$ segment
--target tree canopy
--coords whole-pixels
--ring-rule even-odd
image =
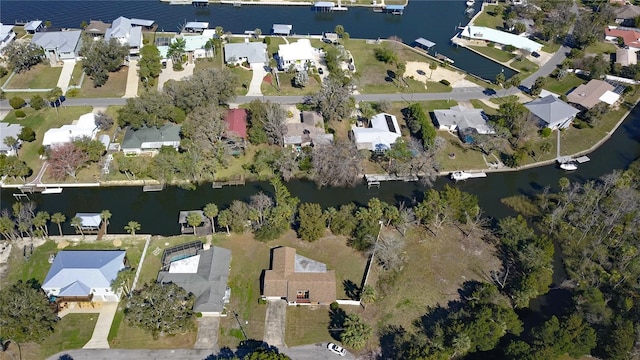
[[[42,290],[39,283],[34,280],[24,282],[20,281],[14,284],[8,286],[4,286],[0,291],[0,329],[2,329],[1,338],[5,340],[12,340],[20,343],[33,341],[40,342],[50,335],[54,330],[54,326],[57,316],[55,310]]]

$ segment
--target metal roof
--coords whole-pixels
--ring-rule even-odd
[[[34,43],[48,51],[55,50],[60,53],[70,53],[75,51],[79,44],[82,32],[81,30],[75,30],[71,31],[43,32],[39,32],[34,35],[31,42]]]
[[[79,250],[77,251],[60,251],[57,253],[49,271],[43,283],[42,288],[46,290],[58,289],[61,291],[60,295],[71,296],[85,296],[90,294],[87,290],[98,288],[110,288],[112,281],[116,278],[119,271],[124,268],[124,260],[126,252],[123,250]]]
[[[314,4],[315,7],[328,7],[332,8],[335,7],[335,3],[334,2],[320,1]]]
[[[462,36],[474,39],[488,41],[504,45],[511,45],[518,49],[523,49],[532,52],[539,52],[543,45],[525,37],[490,28],[486,27],[472,26],[470,25],[465,27],[462,32]]]
[[[245,42],[241,43],[235,43],[225,44],[224,47],[225,62],[233,62],[241,59],[246,58],[249,63],[267,63],[267,45],[261,42]]]
[[[415,40],[415,42],[419,44],[428,48],[430,48],[436,45],[434,42],[428,40],[421,37]]]
[[[292,25],[282,24],[273,24],[272,31],[275,34],[285,34],[289,35],[292,30]]]
[[[139,26],[143,26],[148,27],[152,26],[155,22],[154,20],[150,20],[133,18],[130,21],[131,25]]]
[[[403,5],[387,5],[386,4],[385,9],[390,10],[404,10],[405,6]]]
[[[99,227],[102,220],[101,218],[101,214],[99,213],[76,213],[74,217],[77,217],[81,219],[81,226],[86,227]]]
[[[33,20],[35,21],[31,21],[24,25],[24,30],[27,31],[36,31],[43,23],[43,21],[37,20]]]
[[[195,22],[189,22],[184,25],[185,29],[189,28],[192,29],[206,29],[209,27],[209,23],[207,22],[197,22],[193,21]]]

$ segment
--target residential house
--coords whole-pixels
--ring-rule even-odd
[[[224,137],[231,138],[236,138],[247,139],[247,114],[246,110],[242,109],[229,109],[226,114],[224,120],[227,125],[227,130]]]
[[[18,140],[18,136],[21,132],[23,127],[18,124],[11,124],[3,122],[0,122],[0,155],[15,156],[16,154],[16,149],[8,146],[5,143],[5,138],[12,137]]]
[[[122,45],[129,45],[129,55],[138,55],[143,44],[142,27],[132,22],[132,20],[122,16],[117,18],[105,32],[105,41],[110,41],[112,38],[117,40]]]
[[[602,102],[612,105],[620,99],[620,95],[614,92],[615,88],[614,86],[602,80],[592,79],[589,83],[580,85],[567,96],[568,103],[569,102],[577,105],[583,109],[588,110],[592,108],[599,103]]]
[[[187,55],[189,62],[192,62],[196,59],[207,58],[207,53],[206,46],[211,38],[203,35],[187,35],[182,37],[185,41],[185,51]]]
[[[204,316],[221,316],[224,310],[224,304],[229,302],[231,291],[227,285],[231,261],[231,250],[215,246],[205,250],[198,250],[197,254],[184,258],[180,258],[170,262],[168,269],[159,272],[157,279],[158,283],[174,283],[195,296],[194,312],[200,313]]]
[[[511,45],[518,49],[533,52],[537,52],[541,50],[542,44],[538,43],[523,36],[517,35],[502,31],[486,27],[467,25],[459,35],[463,38],[471,40],[479,40],[505,45]]]
[[[89,113],[80,116],[80,118],[71,125],[64,125],[59,128],[52,128],[46,131],[43,137],[42,146],[49,147],[72,142],[77,139],[84,137],[87,137],[93,139],[97,133],[98,129],[95,123],[95,113]]]
[[[297,254],[296,249],[289,247],[279,247],[272,250],[271,259],[271,269],[264,271],[263,289],[262,294],[265,299],[286,299],[289,305],[302,304],[330,304],[336,300],[336,282],[334,270],[328,270],[325,264]]]
[[[435,110],[433,113],[434,121],[439,129],[457,133],[461,140],[466,143],[474,143],[473,134],[494,134],[495,130],[487,122],[487,117],[482,109],[471,109],[461,106],[454,106],[447,110]]]
[[[49,59],[51,63],[56,63],[63,60],[67,60],[76,59],[82,44],[81,30],[71,30],[69,31],[38,32],[33,35],[31,42],[41,47],[45,51],[45,56]]]
[[[30,21],[24,25],[24,29],[26,32],[30,34],[34,34],[39,31],[43,29],[44,29],[44,22],[39,20],[33,20],[35,21]]]
[[[289,36],[291,35],[292,27],[292,25],[284,24],[273,24],[272,29],[272,35]]]
[[[289,122],[286,124],[287,132],[284,138],[284,146],[308,146],[312,144],[327,144],[333,142],[333,134],[326,134],[323,119],[318,113],[311,111],[303,111],[301,114],[301,122]]]
[[[125,133],[121,148],[125,155],[139,155],[144,154],[155,155],[162,146],[170,146],[177,150],[180,144],[180,133],[181,125],[167,124],[160,128],[152,127],[145,127],[135,130],[129,127]]]
[[[546,127],[553,129],[563,129],[569,127],[576,115],[580,111],[557,98],[551,95],[541,98],[525,104],[525,107],[540,121],[540,125]]]
[[[363,127],[357,127],[356,125],[352,125],[352,139],[355,143],[358,149],[364,149],[374,151],[385,151],[391,149],[391,145],[396,142],[397,139],[401,137],[401,132],[395,115],[385,113],[381,113],[372,117],[370,121],[371,127],[367,128]]]
[[[202,33],[204,30],[209,28],[209,23],[207,22],[199,22],[195,21],[193,22],[189,22],[185,24],[183,28],[183,32],[188,33]]]
[[[242,43],[230,43],[224,45],[225,64],[234,64],[239,65],[245,62],[249,63],[249,65],[256,64],[268,64],[267,45],[262,42],[250,42],[246,41]]]
[[[0,52],[7,45],[16,38],[16,34],[13,30],[13,25],[5,25],[1,23],[0,24]]]
[[[632,50],[640,50],[640,32],[634,30],[620,29],[613,27],[609,27],[605,29],[605,40],[617,43],[618,42],[618,38],[622,38],[624,45]]]
[[[629,66],[636,65],[638,58],[637,54],[637,50],[630,48],[620,48],[616,50],[616,63],[625,66]]]
[[[84,32],[94,37],[103,37],[105,36],[107,31],[111,26],[111,24],[102,22],[102,21],[91,20],[87,26],[86,28],[85,26]]]
[[[619,24],[624,26],[635,27],[635,19],[640,16],[640,6],[630,4],[626,4],[620,7],[614,7],[615,17],[615,22]]]
[[[73,218],[80,218],[80,223],[76,226],[76,231],[80,233],[97,233],[102,225],[102,218],[100,213],[76,213]]]
[[[313,64],[315,60],[319,55],[318,50],[312,47],[309,39],[299,39],[295,42],[284,44],[280,44],[277,58],[279,70],[288,70],[290,66],[294,65],[298,71],[300,71],[308,69],[310,64]]]
[[[116,289],[112,289],[111,284],[116,278],[119,271],[125,268],[126,262],[126,252],[122,250],[85,250],[67,251],[63,250],[56,254],[50,269],[45,278],[42,287],[46,294],[58,302],[71,301],[116,302],[120,300],[120,292]]]

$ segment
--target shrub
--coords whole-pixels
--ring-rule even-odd
[[[338,303],[334,301],[330,305],[330,309],[333,311],[337,310],[340,307]]]
[[[201,318],[203,316],[202,312],[198,312],[195,314],[197,318]]]
[[[546,138],[550,136],[552,132],[553,131],[549,128],[545,127],[546,128],[542,129],[540,135],[544,138]]]
[[[492,48],[496,47],[495,46],[495,43],[491,42],[488,42],[487,45],[487,47]]]
[[[25,100],[22,98],[17,96],[13,96],[9,101],[10,106],[14,109],[18,109],[22,108],[25,104]]]
[[[267,302],[268,301],[264,298],[259,298],[258,300],[258,304],[263,305],[265,305]]]
[[[503,47],[504,51],[506,51],[510,53],[516,50],[515,46],[511,45],[506,45]]]
[[[17,138],[23,141],[30,142],[35,141],[36,137],[36,133],[35,132],[31,127],[27,126],[24,126]],[[23,113],[25,112],[21,110],[19,110],[15,112],[17,113],[19,111]]]
[[[70,98],[74,98],[79,96],[80,94],[80,89],[76,88],[71,88],[73,89],[69,89],[66,93],[66,97]]]
[[[16,110],[15,112],[15,116],[18,118],[22,118],[26,117],[26,115],[24,111],[22,110]]]
[[[8,74],[8,70],[3,66],[0,66],[0,77],[3,77],[7,75]]]
[[[44,98],[39,95],[34,95],[31,99],[29,105],[35,110],[39,110],[46,106],[46,102],[45,102]]]
[[[448,80],[444,79],[440,80],[440,83],[447,86],[450,86],[450,82]]]

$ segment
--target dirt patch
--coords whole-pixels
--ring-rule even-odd
[[[439,66],[432,70],[429,63],[423,62],[407,61],[406,66],[405,77],[414,79],[418,81],[426,83],[429,82],[438,82],[442,80],[448,80],[452,87],[467,87],[478,86],[475,84],[466,80],[465,79],[465,74]]]

